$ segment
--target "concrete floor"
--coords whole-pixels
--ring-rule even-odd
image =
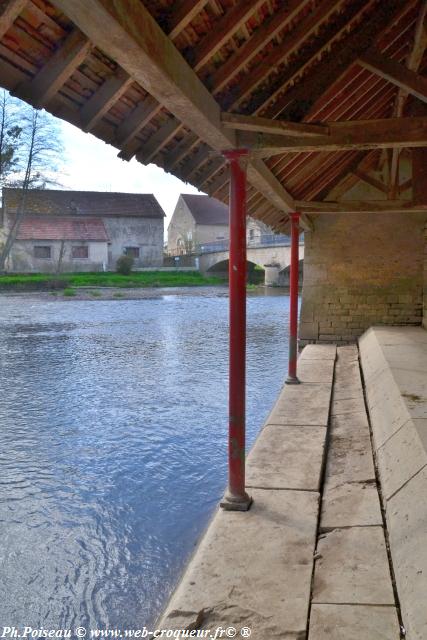
[[[252,639],[320,640],[400,640],[400,629],[387,546],[388,533],[385,529],[371,442],[371,431],[366,409],[357,346],[308,345],[303,351],[298,364],[301,385],[284,387],[247,459],[247,490],[255,500],[249,512],[243,513],[218,510],[158,625],[164,629],[209,630],[213,635],[220,626],[224,637],[243,637],[249,627]],[[374,384],[368,390],[375,395]],[[414,640],[423,637],[414,633]]]

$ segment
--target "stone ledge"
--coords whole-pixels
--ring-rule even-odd
[[[425,499],[427,492],[427,332],[420,327],[372,327],[360,338],[360,352],[378,466],[385,503],[391,553],[404,624],[409,638],[419,640],[427,638],[427,618],[425,614],[425,603],[427,599],[427,549],[425,543],[425,532],[427,528],[427,505]]]

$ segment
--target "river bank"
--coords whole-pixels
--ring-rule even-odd
[[[0,293],[44,291],[58,292],[83,287],[96,288],[112,287],[122,289],[134,289],[150,287],[191,287],[215,285],[220,285],[224,283],[223,279],[218,277],[206,277],[197,271],[144,271],[142,272],[135,272],[125,275],[114,272],[88,272],[60,274],[9,274],[0,276]]]

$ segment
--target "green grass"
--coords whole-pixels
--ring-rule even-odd
[[[101,292],[96,290],[89,292],[91,296],[95,297],[99,297],[101,296]]]
[[[136,272],[126,276],[114,272],[86,273],[70,273],[57,275],[49,274],[34,274],[0,275],[0,291],[24,290],[46,290],[62,288],[61,283],[65,289],[72,287],[116,287],[129,288],[152,287],[169,287],[215,285],[222,284],[223,280],[217,277],[204,277],[198,271],[186,272],[176,272],[150,271],[148,272]]]
[[[74,289],[70,288],[67,288],[63,290],[63,295],[67,297],[73,297],[76,295],[76,291]]]

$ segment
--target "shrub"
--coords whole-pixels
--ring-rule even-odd
[[[119,274],[124,275],[129,275],[131,272],[134,264],[134,260],[132,256],[123,255],[118,258],[116,265],[116,270]]]
[[[63,295],[67,297],[73,297],[77,294],[76,293],[73,288],[67,288],[63,290]]]

